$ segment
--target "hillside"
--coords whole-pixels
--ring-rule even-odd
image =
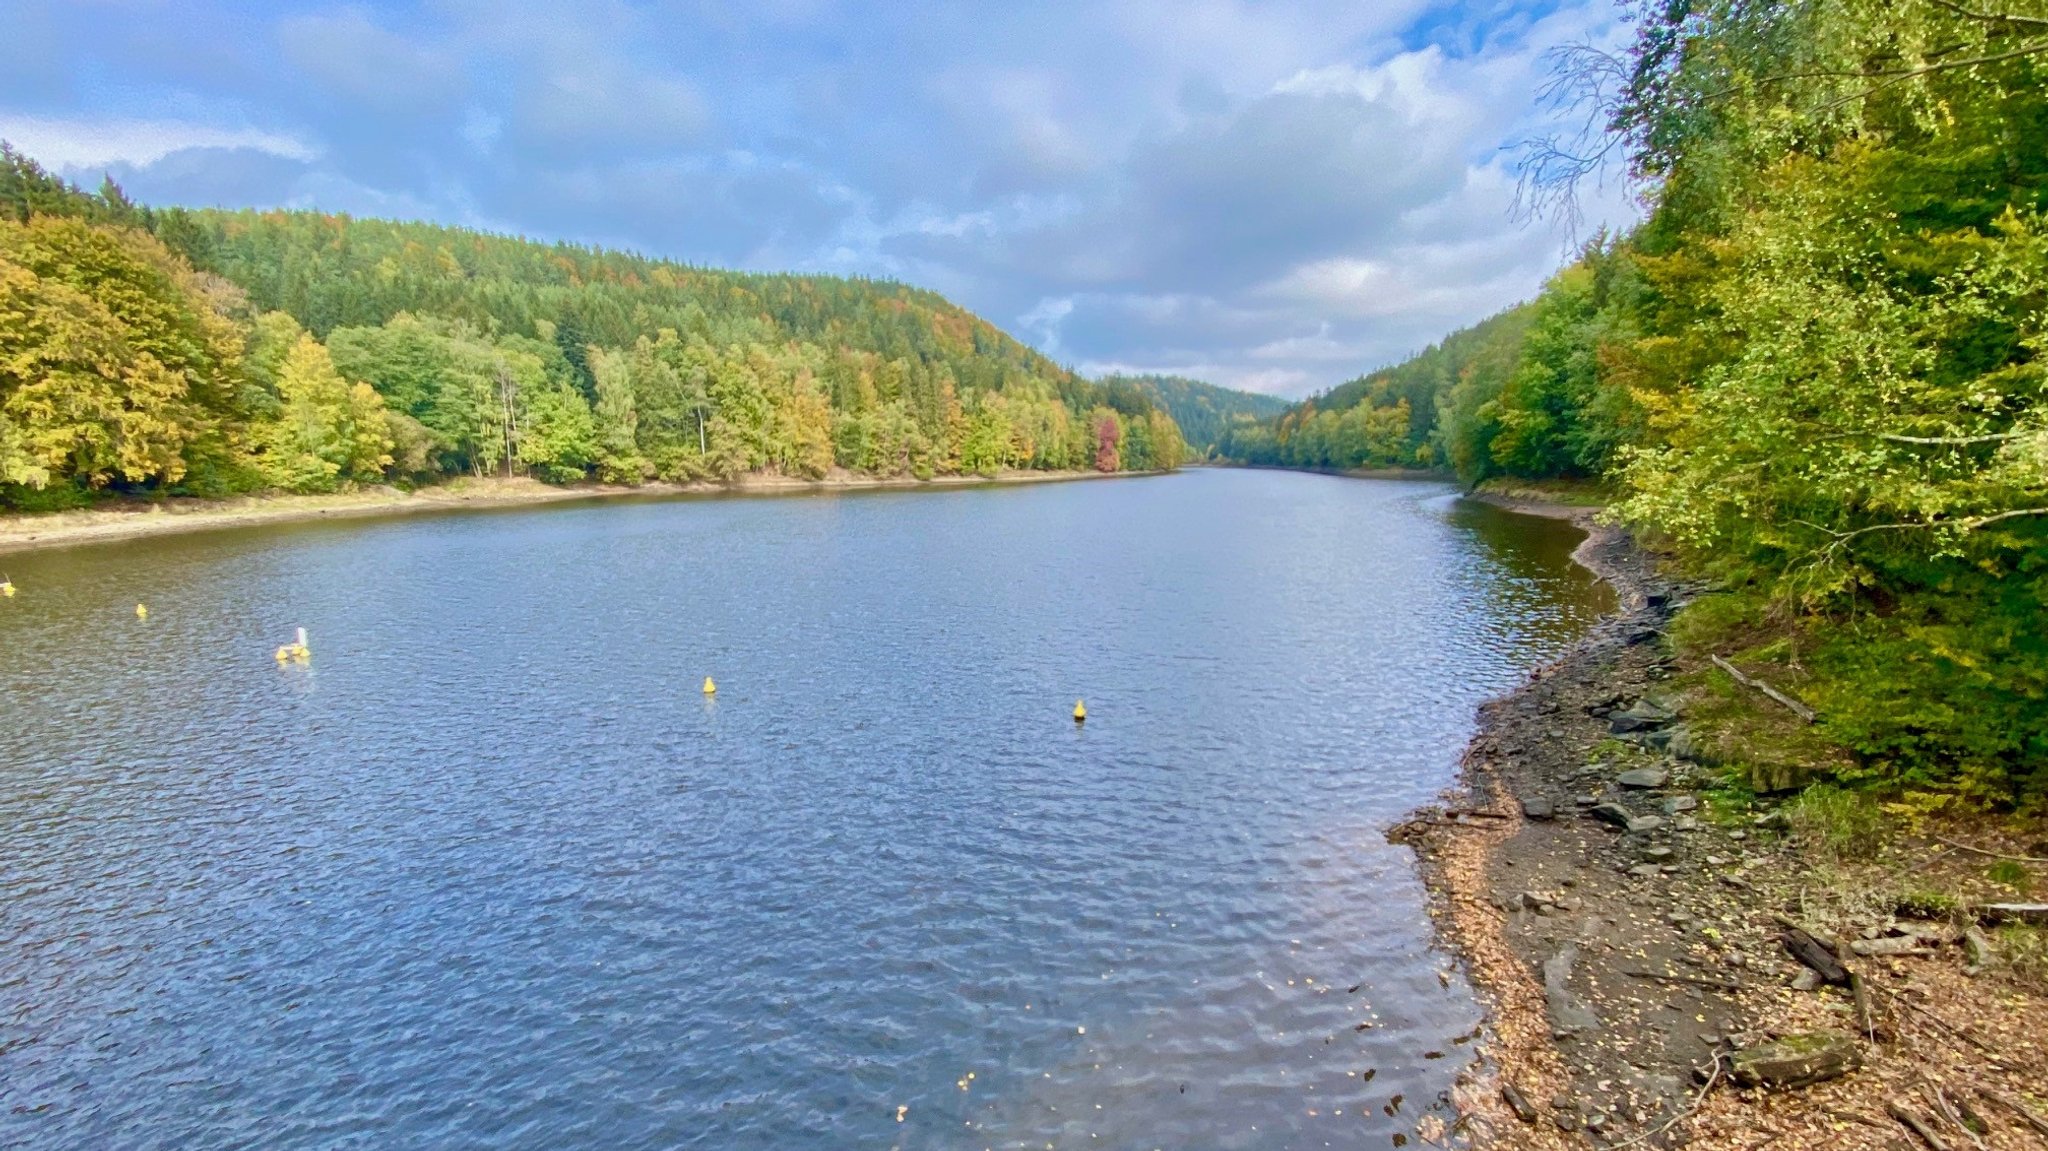
[[[1460,330],[1404,362],[1358,377],[1262,420],[1234,422],[1218,446],[1221,456],[1249,464],[1309,468],[1454,468],[1463,473],[1474,448],[1466,427],[1478,407],[1497,392],[1519,361],[1531,307],[1522,305]]]
[[[756,472],[816,478],[835,468],[878,476],[992,473],[1006,468],[1144,470],[1176,466],[1184,449],[1177,427],[1152,395],[1127,385],[1095,385],[1052,363],[986,322],[932,293],[882,281],[716,271],[612,251],[536,242],[431,225],[298,212],[227,212],[137,207],[111,185],[87,195],[9,149],[0,150],[0,304],[14,320],[0,330],[0,507],[66,506],[105,490],[222,495],[254,490],[321,491],[370,482],[424,482],[452,474],[528,474],[552,481],[728,480]]]
[[[1232,389],[1182,377],[1154,375],[1113,375],[1101,378],[1104,385],[1127,384],[1151,396],[1173,417],[1193,454],[1205,457],[1215,453],[1233,424],[1242,419],[1259,420],[1277,416],[1290,406],[1288,401],[1275,396]]]

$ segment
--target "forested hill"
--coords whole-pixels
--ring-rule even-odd
[[[1277,416],[1291,406],[1288,401],[1269,395],[1232,389],[1184,377],[1160,375],[1113,375],[1101,378],[1105,385],[1126,384],[1152,396],[1175,420],[1192,452],[1204,457],[1214,454],[1231,425],[1239,418],[1259,419]]]
[[[995,472],[1005,468],[1145,470],[1177,466],[1184,448],[1177,426],[1148,391],[1081,379],[936,294],[881,281],[715,271],[600,249],[546,244],[437,226],[295,212],[225,212],[137,207],[111,185],[89,195],[0,146],[0,507],[60,507],[106,489],[224,495],[263,490],[313,491],[461,474],[528,474],[556,482],[730,479],[756,471],[819,478],[836,467],[879,476]]]
[[[1519,363],[1532,309],[1524,304],[1456,332],[1404,362],[1352,380],[1264,419],[1235,418],[1218,441],[1219,456],[1257,465],[1311,468],[1444,468],[1465,471],[1472,448],[1461,431],[1478,407],[1497,396]]]
[[[1533,197],[1560,199],[1612,158],[1627,164],[1651,211],[1639,228],[1589,244],[1531,303],[1451,338],[1427,354],[1234,435],[1225,447],[1243,458],[1318,465],[1380,461],[1409,449],[1475,482],[1491,476],[1586,479],[1611,489],[1614,514],[1716,586],[1674,629],[1694,651],[1731,658],[1818,708],[1820,722],[1725,750],[1738,761],[1803,746],[1847,783],[1873,785],[1909,814],[1963,801],[2024,805],[2048,802],[2048,256],[2048,24],[2037,5],[1960,5],[1941,0],[1826,0],[1790,5],[1709,2],[1641,8],[1634,48],[1612,57],[1583,46],[1559,54],[1561,92],[1597,110],[1605,139],[1538,146],[1527,155]]]

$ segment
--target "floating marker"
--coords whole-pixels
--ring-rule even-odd
[[[711,696],[716,694],[717,688],[712,677],[707,676],[704,681],[702,688],[702,693],[707,696]]]
[[[147,619],[149,614],[146,605],[138,603],[135,609],[135,613],[138,619]]]
[[[310,651],[305,628],[301,627],[297,629],[297,642],[279,647],[275,654],[275,659],[280,665],[293,661],[304,663],[310,663]]]
[[[1076,704],[1073,711],[1073,719],[1078,724],[1085,723],[1087,716],[1086,709],[1083,701],[1077,700]]]
[[[12,598],[16,593],[16,589],[10,580],[0,580],[0,596]]]

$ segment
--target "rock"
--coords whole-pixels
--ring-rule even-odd
[[[1626,808],[1618,804],[1610,802],[1597,804],[1586,812],[1591,817],[1614,826],[1626,829],[1634,817]]]
[[[1669,726],[1674,723],[1677,717],[1675,712],[1646,700],[1641,700],[1625,710],[1616,711],[1609,716],[1609,727],[1612,734],[1637,734],[1655,731]]]
[[[1810,969],[1801,968],[1789,985],[1793,991],[1808,992],[1817,990],[1822,984],[1819,975]]]
[[[1659,845],[1648,848],[1644,854],[1646,859],[1659,862],[1670,859],[1674,854],[1674,850],[1668,846]]]
[[[1691,832],[1699,830],[1701,826],[1700,821],[1692,817],[1683,815],[1675,818],[1672,825],[1674,830],[1680,832]]]
[[[1661,805],[1667,815],[1676,815],[1696,810],[1699,806],[1699,800],[1694,795],[1679,795],[1666,798]]]
[[[1962,942],[1966,963],[1966,973],[1974,975],[1980,971],[1988,962],[1992,954],[1992,946],[1990,940],[1977,927],[1970,927],[1963,934]]]
[[[1556,810],[1554,802],[1546,797],[1530,797],[1522,800],[1521,805],[1525,817],[1533,821],[1548,822],[1555,818]]]
[[[1578,1002],[1569,989],[1568,982],[1578,956],[1577,947],[1568,945],[1541,965],[1545,991],[1554,1032],[1565,1034],[1595,1029],[1599,1026],[1597,1017]]]
[[[1678,760],[1690,762],[1701,762],[1702,756],[1699,747],[1689,727],[1679,726],[1671,729],[1669,738],[1665,745],[1665,749],[1669,755]]]
[[[1921,940],[1917,935],[1887,938],[1851,941],[1850,950],[1860,956],[1895,956],[1927,954]]]
[[[1663,787],[1669,779],[1669,772],[1660,768],[1639,768],[1620,773],[1615,780],[1621,787],[1639,789],[1654,789]]]
[[[1646,834],[1657,830],[1665,826],[1666,822],[1662,817],[1651,815],[1630,818],[1624,826],[1626,831],[1633,834]]]
[[[1521,1122],[1525,1124],[1535,1124],[1541,1115],[1532,1103],[1511,1083],[1504,1083],[1501,1092],[1503,1099]]]
[[[1627,874],[1637,878],[1655,878],[1662,875],[1662,869],[1657,864],[1638,864],[1628,869]]]
[[[1589,794],[1581,794],[1573,796],[1575,805],[1582,807],[1591,807],[1596,805],[1600,802],[1597,796]]]
[[[1731,1057],[1731,1078],[1740,1085],[1749,1087],[1798,1088],[1838,1077],[1860,1066],[1860,1049],[1854,1036],[1842,1031],[1823,1030],[1786,1036],[1776,1041],[1736,1051]]]

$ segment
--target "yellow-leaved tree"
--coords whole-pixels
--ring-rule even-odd
[[[326,348],[310,334],[300,333],[275,373],[282,410],[277,420],[262,429],[260,461],[268,478],[278,487],[301,492],[331,491],[345,483],[377,482],[392,462],[393,437],[382,399],[369,384],[347,382],[336,369]]]

